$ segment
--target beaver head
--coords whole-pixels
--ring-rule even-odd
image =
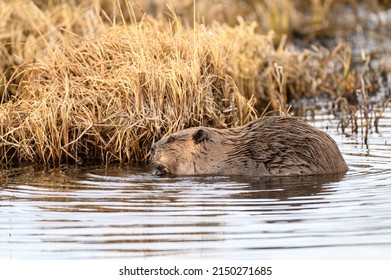
[[[218,152],[228,139],[221,134],[221,130],[205,127],[196,127],[183,130],[162,138],[151,147],[152,163],[155,169],[154,173],[159,175],[167,173],[182,175],[207,174],[216,173],[221,167],[222,159]]]

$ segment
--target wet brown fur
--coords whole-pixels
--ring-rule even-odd
[[[152,148],[152,161],[157,174],[164,173],[170,173],[180,175],[212,174],[229,175],[274,176],[314,175],[338,173],[345,173],[348,168],[334,140],[327,134],[314,128],[298,118],[286,116],[278,117],[264,117],[240,127],[231,129],[217,129],[205,127],[198,127],[186,129],[165,137],[154,144]]]

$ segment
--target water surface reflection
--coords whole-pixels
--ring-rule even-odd
[[[55,170],[44,171],[31,168],[18,169],[2,173],[0,196],[0,257],[10,259],[68,259],[136,257],[173,258],[300,259],[391,258],[391,190],[390,186],[391,170],[391,119],[387,111],[380,132],[371,134],[367,145],[363,145],[359,136],[337,134],[336,121],[326,115],[314,120],[311,124],[330,133],[337,142],[350,168],[346,175],[317,177],[311,176],[291,178],[258,178],[215,176],[203,177],[155,177],[147,167],[130,168],[116,166],[79,168],[70,166]]]

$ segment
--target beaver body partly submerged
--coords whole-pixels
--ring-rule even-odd
[[[298,118],[286,116],[278,117],[264,117],[237,128],[227,129],[219,129],[204,127],[196,127],[183,130],[162,138],[152,146],[152,162],[155,168],[155,174],[169,173],[179,175],[195,175],[199,174],[267,176],[279,176],[314,175],[338,173],[345,173],[348,168],[334,140],[327,134],[309,125]]]

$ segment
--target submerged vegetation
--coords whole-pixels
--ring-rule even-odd
[[[340,34],[345,29],[352,33],[360,17],[349,18],[348,25],[335,15],[362,8],[361,1],[312,0],[310,12],[305,13],[300,1],[173,1],[172,5],[165,6],[162,1],[108,1],[102,0],[76,1],[4,0],[0,4],[0,165],[4,167],[27,163],[36,163],[54,167],[66,162],[77,164],[144,161],[148,159],[150,145],[164,135],[190,126],[205,125],[217,127],[231,127],[247,123],[266,111],[285,112],[304,98],[326,98],[333,100],[339,112],[342,130],[349,126],[357,133],[358,115],[366,117],[366,126],[371,125],[368,97],[383,87],[383,92],[389,91],[389,66],[381,58],[377,58],[376,68],[370,63],[374,55],[361,50],[358,60],[347,38]],[[388,2],[378,0],[364,7],[375,15],[390,6]],[[372,121],[377,129],[378,120],[388,104],[386,93]],[[369,27],[381,34],[391,22],[389,18]],[[313,43],[335,36],[341,37],[328,47]],[[361,28],[369,28],[364,21]]]

